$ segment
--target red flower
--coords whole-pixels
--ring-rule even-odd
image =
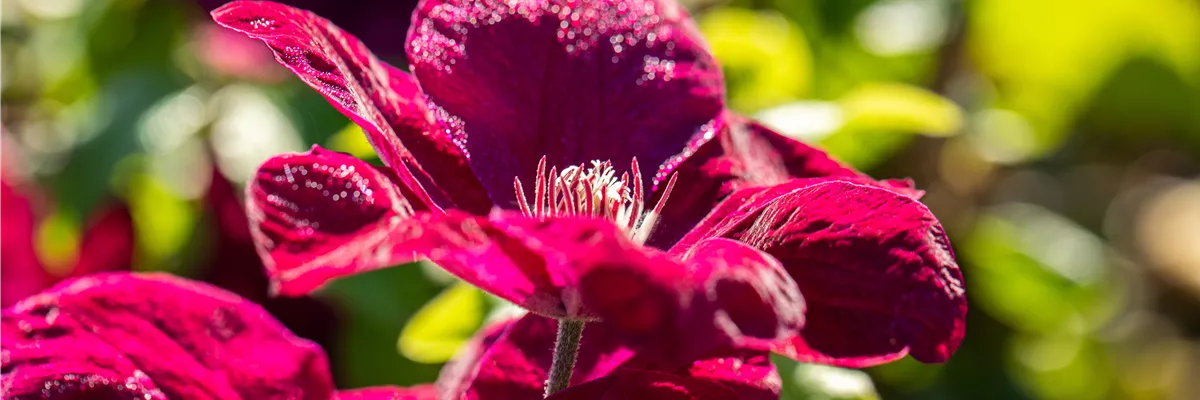
[[[674,2],[646,0],[565,1],[426,1],[417,6],[407,40],[413,77],[377,60],[359,41],[311,13],[268,2],[235,2],[212,12],[218,23],[268,43],[279,60],[364,129],[387,168],[376,168],[348,156],[318,149],[268,160],[248,188],[252,225],[266,265],[281,294],[304,294],[331,278],[428,258],[464,279],[542,316],[602,321],[685,360],[717,347],[701,338],[722,336],[744,349],[765,350],[772,339],[788,335],[769,348],[796,359],[846,366],[869,366],[913,354],[919,361],[940,362],[951,356],[963,337],[966,311],[961,275],[940,224],[905,181],[874,181],[815,150],[724,110],[722,75],[685,11]],[[808,299],[807,326],[795,335],[803,306],[794,284]],[[627,163],[632,169],[620,175],[615,166]],[[682,329],[694,335],[671,336]]]

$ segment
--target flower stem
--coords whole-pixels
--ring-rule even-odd
[[[552,364],[549,377],[546,383],[545,393],[546,397],[564,389],[569,385],[579,348],[585,322],[581,320],[561,319],[559,323]]]

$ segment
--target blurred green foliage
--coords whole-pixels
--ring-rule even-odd
[[[1200,224],[1173,221],[1200,213],[1200,198],[1157,201],[1200,179],[1200,3],[1189,0],[685,0],[725,71],[730,106],[799,139],[814,143],[878,178],[912,177],[948,230],[966,276],[971,307],[966,342],[946,365],[924,365],[910,359],[861,371],[800,364],[777,357],[787,399],[963,398],[1098,399],[1193,399],[1200,386],[1200,287],[1177,277],[1200,276],[1200,260],[1190,248],[1200,243]],[[5,0],[0,17],[5,170],[49,191],[51,201],[37,231],[38,250],[48,268],[64,265],[74,257],[84,219],[103,202],[129,203],[138,235],[136,268],[202,276],[205,193],[211,179],[228,179],[240,185],[264,157],[316,143],[377,162],[361,132],[317,94],[264,59],[262,75],[242,76],[216,67],[205,51],[213,25],[194,3],[182,0]],[[497,307],[494,299],[411,264],[337,281],[317,295],[339,311],[337,343],[329,347],[339,386],[432,382],[441,365]]]

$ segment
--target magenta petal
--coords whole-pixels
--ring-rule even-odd
[[[229,399],[328,399],[333,390],[324,354],[313,344],[295,337],[258,306],[223,290],[167,275],[114,273],[74,279],[3,311],[3,380],[6,398],[38,398],[47,389],[78,398],[118,398]]]
[[[916,359],[926,362],[944,362],[958,347],[964,335],[967,306],[960,272],[941,225],[925,206],[908,197],[887,189],[843,181],[799,180],[775,187],[746,189],[733,194],[671,251],[684,253],[698,240],[717,236],[738,240],[758,248],[780,260],[798,284],[808,303],[807,322],[802,334],[775,350],[802,361],[854,367],[869,366],[893,360],[911,352]]]
[[[661,248],[669,248],[702,219],[724,198],[735,191],[744,188],[777,185],[796,178],[838,178],[885,187],[919,198],[921,193],[911,188],[911,182],[899,181],[876,182],[869,177],[833,159],[823,151],[777,133],[758,123],[727,111],[718,119],[706,126],[706,135],[712,140],[692,142],[682,156],[664,167],[664,172],[659,176],[679,175],[660,217],[656,229],[646,244]],[[658,185],[652,198],[658,200],[664,188]]]
[[[434,400],[438,398],[437,393],[432,385],[419,385],[407,388],[393,387],[375,387],[362,389],[339,391],[334,395],[334,400]]]
[[[4,180],[0,179],[0,244],[0,268],[3,276],[0,292],[0,306],[6,307],[51,285],[55,279],[43,267],[38,257],[34,242],[34,237],[37,220],[31,199]]]
[[[328,151],[315,146],[309,152],[277,156],[263,164],[247,187],[247,205],[252,231],[268,272],[276,286],[273,291],[289,295],[305,294],[331,278],[359,271],[393,265],[375,255],[379,248],[387,243],[389,230],[402,218],[410,216],[414,212],[399,188],[385,175],[374,167],[349,155]]]
[[[609,400],[632,399],[677,400],[734,400],[742,398],[738,394],[726,387],[712,381],[659,372],[630,370],[623,370],[602,378],[577,386],[571,387],[547,398],[554,400]]]
[[[540,0],[520,2],[451,0],[423,1],[412,19],[407,50],[413,71],[437,112],[448,122],[454,138],[469,154],[469,162],[497,206],[516,209],[513,178],[532,175],[543,155],[550,166],[560,168],[596,160],[626,165],[636,156],[648,188],[660,164],[680,152],[699,127],[716,117],[723,108],[723,83],[720,72],[684,8],[670,0],[604,0],[575,2]]]
[[[483,332],[444,370],[438,380],[442,395],[451,398],[482,399],[500,398],[511,399],[540,399],[552,358],[552,346],[556,333],[557,321],[534,315],[527,315],[519,319],[490,327]],[[779,377],[763,351],[724,351],[692,360],[667,360],[658,357],[658,353],[639,351],[629,347],[626,335],[614,324],[596,322],[586,324],[571,384],[579,385],[630,369],[658,371],[707,380],[721,385],[747,398],[778,398],[781,386]]]
[[[710,357],[696,362],[688,369],[687,375],[719,383],[738,393],[738,399],[757,400],[779,400],[782,389],[782,380],[776,369],[770,360],[769,353],[761,351],[738,351],[726,355]]]
[[[411,76],[380,61],[357,39],[325,20],[309,12],[272,2],[236,1],[213,11],[212,16],[219,24],[263,41],[274,51],[278,61],[323,95],[340,111],[362,126],[382,160],[396,170],[404,185],[416,190],[420,202],[430,207],[451,205],[478,213],[485,213],[490,207],[490,202],[469,169],[463,156],[447,135],[435,127],[420,90]]]

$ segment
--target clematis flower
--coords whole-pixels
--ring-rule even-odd
[[[3,217],[3,226],[0,230],[0,250],[3,279],[2,297],[0,297],[0,307],[6,307],[19,300],[50,287],[65,278],[51,273],[38,256],[34,241],[36,237],[35,232],[39,217],[34,204],[39,195],[27,189],[11,186],[9,180],[0,178],[0,205]],[[68,267],[65,277],[76,277],[98,272],[127,270],[132,262],[134,241],[133,223],[128,208],[122,204],[109,204],[99,208],[87,220],[80,239],[77,255]]]
[[[293,335],[257,305],[220,288],[164,274],[104,273],[68,280],[47,291],[28,298],[3,311],[0,326],[0,382],[6,399],[260,399],[421,400],[437,398],[437,390],[431,384],[408,388],[380,387],[335,392],[324,353],[314,344]],[[604,378],[620,384],[621,393],[613,393],[610,386],[582,385],[549,398],[556,400],[576,400],[639,397],[660,394],[680,394],[680,390],[704,390],[706,383],[683,379],[653,379],[656,375],[625,372]],[[730,398],[710,395],[693,398]]]
[[[379,61],[356,39],[314,14],[269,2],[234,2],[212,12],[218,23],[266,42],[280,61],[362,127],[387,167],[376,168],[350,157],[320,149],[273,158],[262,167],[248,189],[248,202],[259,250],[281,294],[303,294],[331,278],[428,258],[465,280],[540,315],[558,319],[600,320],[622,334],[642,332],[661,349],[677,345],[675,361],[692,361],[714,346],[682,343],[716,330],[744,350],[772,350],[802,361],[857,367],[883,363],[911,354],[922,362],[944,362],[961,343],[967,309],[959,270],[940,224],[906,181],[876,181],[833,160],[821,152],[724,110],[721,72],[684,9],[670,0],[502,1],[425,0],[412,16],[407,48],[412,76]],[[793,285],[804,293],[808,309],[804,330],[793,335],[803,304]],[[680,328],[694,335],[672,336]]]

